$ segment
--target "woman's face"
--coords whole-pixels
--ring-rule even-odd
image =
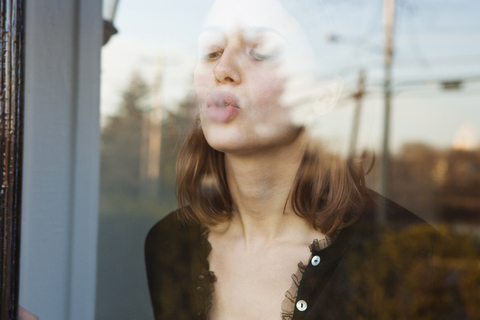
[[[308,68],[305,62],[309,61],[311,52],[297,23],[276,0],[218,0],[212,7],[199,40],[199,57],[194,76],[195,87],[199,104],[201,125],[208,143],[215,149],[227,153],[246,154],[266,148],[278,146],[292,142],[298,134],[300,127],[293,124],[291,117],[291,106],[287,105],[283,96],[286,91],[287,84],[294,78],[302,77]]]

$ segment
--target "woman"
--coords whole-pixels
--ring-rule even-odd
[[[341,88],[336,82],[315,91],[312,71],[313,54],[298,23],[277,0],[253,1],[218,0],[212,7],[199,40],[199,56],[194,79],[199,108],[197,127],[184,143],[177,164],[178,199],[182,209],[171,214],[151,229],[146,241],[145,253],[149,286],[156,319],[319,319],[344,319],[359,316],[362,311],[354,309],[355,285],[350,279],[352,254],[361,252],[361,243],[355,242],[361,232],[360,226],[369,226],[375,211],[371,194],[365,187],[362,165],[353,165],[322,152],[304,127],[306,113],[330,108],[337,101]],[[421,221],[411,213],[388,202],[388,210],[400,220]]]

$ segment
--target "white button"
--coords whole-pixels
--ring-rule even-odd
[[[307,309],[307,305],[306,301],[302,300],[299,300],[296,304],[297,309],[300,311],[305,311]]]
[[[317,266],[320,262],[320,260],[321,260],[319,256],[317,255],[318,256],[314,256],[311,261],[313,266]]]

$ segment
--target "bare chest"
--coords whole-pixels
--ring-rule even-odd
[[[298,263],[307,261],[310,254],[308,247],[283,246],[277,248],[254,251],[248,251],[240,249],[218,250],[213,249],[209,258],[210,268],[215,274],[218,280],[214,283],[215,288],[212,298],[212,309],[210,315],[210,320],[225,320],[248,319],[277,320],[281,319],[282,307],[286,292],[290,290],[293,284],[292,275],[298,271]]]

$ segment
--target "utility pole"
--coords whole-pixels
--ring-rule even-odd
[[[389,196],[390,159],[389,158],[390,149],[389,145],[390,131],[391,105],[391,73],[393,53],[393,42],[395,18],[395,0],[384,0],[383,11],[384,39],[384,52],[385,56],[384,65],[384,122],[383,139],[381,183],[381,192],[385,198]],[[386,221],[386,207],[383,203],[378,215],[378,222],[381,224]]]
[[[365,73],[363,69],[359,70],[357,89],[356,93],[353,96],[355,100],[355,106],[352,126],[352,130],[350,140],[349,154],[349,158],[353,159],[355,157],[357,144],[359,127],[361,110],[362,106],[362,102],[365,92]]]

